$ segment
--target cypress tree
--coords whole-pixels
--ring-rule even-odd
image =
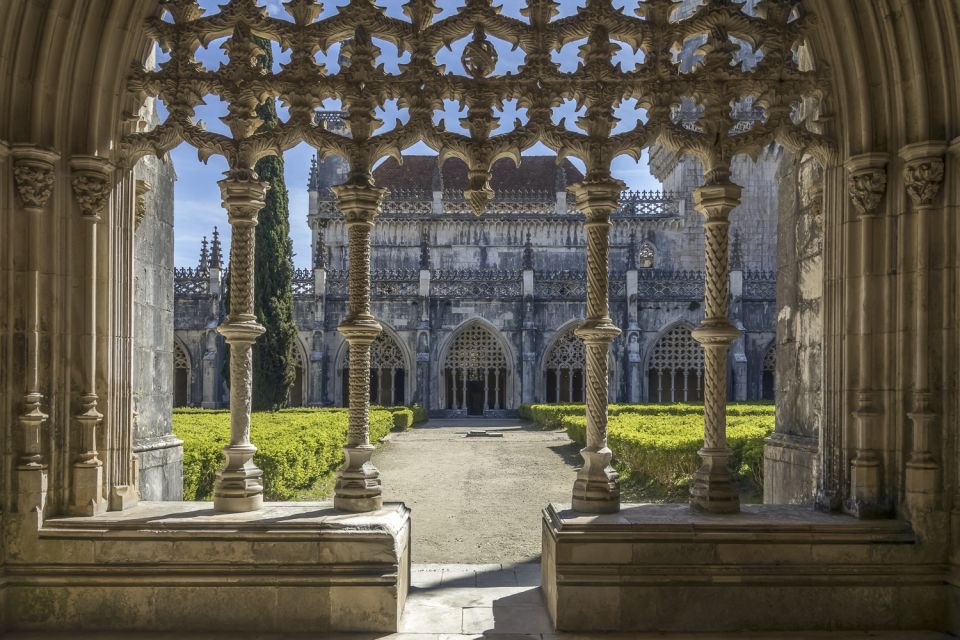
[[[292,288],[292,243],[290,238],[288,196],[284,178],[284,163],[282,157],[266,156],[256,163],[255,170],[261,181],[269,184],[263,209],[259,212],[255,235],[254,307],[257,320],[267,330],[257,340],[253,347],[253,392],[252,403],[254,411],[276,410],[286,405],[295,379],[294,352],[297,333],[293,315]],[[275,127],[279,122],[274,101],[270,100],[257,106],[257,113],[263,122],[261,130]],[[273,64],[269,40],[257,38],[257,43],[266,53],[258,58],[259,64],[269,70]],[[224,300],[229,305],[229,289]],[[225,363],[224,370],[229,372],[229,364]]]

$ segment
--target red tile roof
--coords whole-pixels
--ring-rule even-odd
[[[494,191],[523,189],[554,192],[556,183],[556,156],[523,156],[519,170],[510,159],[502,159],[493,165],[491,184]],[[409,156],[404,158],[403,164],[399,165],[393,158],[389,158],[374,169],[373,176],[376,184],[382,187],[412,189],[431,191],[434,171],[437,160],[437,156]],[[458,159],[450,159],[442,166],[443,188],[464,191],[467,181],[467,171],[465,163]],[[567,186],[582,179],[582,173],[568,160],[563,160]]]

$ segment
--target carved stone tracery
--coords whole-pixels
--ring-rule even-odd
[[[198,149],[201,157],[224,155],[234,180],[249,174],[258,158],[290,149],[301,141],[348,160],[351,175],[336,196],[350,230],[349,314],[340,329],[355,348],[351,355],[350,436],[347,467],[358,493],[354,509],[374,508],[379,485],[368,459],[366,434],[369,346],[380,330],[369,309],[369,232],[384,195],[372,185],[371,169],[378,160],[421,141],[438,152],[440,163],[454,156],[468,165],[463,197],[477,215],[486,211],[494,195],[489,179],[493,164],[502,157],[521,161],[521,152],[541,142],[562,156],[575,156],[585,163],[585,180],[572,188],[587,228],[587,318],[578,331],[586,344],[588,433],[585,465],[575,486],[575,507],[591,511],[617,510],[619,491],[606,446],[606,356],[609,343],[619,332],[608,316],[608,240],[611,212],[621,208],[622,183],[610,179],[611,160],[624,153],[638,160],[641,150],[656,144],[701,159],[709,187],[729,189],[729,160],[738,153],[756,154],[775,139],[793,151],[805,149],[828,158],[832,149],[797,116],[793,105],[823,94],[819,75],[797,63],[810,23],[802,5],[784,1],[765,2],[760,12],[751,3],[707,2],[678,11],[675,2],[652,0],[624,10],[605,0],[592,0],[569,16],[558,17],[559,6],[551,0],[529,0],[519,19],[504,14],[490,0],[471,0],[451,15],[435,21],[440,9],[434,0],[412,0],[403,7],[407,20],[396,18],[370,0],[355,0],[319,20],[321,6],[309,0],[291,0],[283,5],[293,22],[273,17],[253,0],[228,0],[217,13],[205,16],[196,0],[172,0],[163,4],[173,21],[150,17],[146,29],[171,56],[157,71],[134,71],[128,87],[135,98],[160,97],[170,115],[154,129],[129,135],[122,144],[129,162],[149,153],[161,156],[184,140]],[[710,325],[700,332],[710,346],[708,434],[723,429],[722,364],[732,333],[720,325],[726,311],[726,224],[708,220],[705,294]],[[226,102],[228,135],[206,130],[196,122],[195,111],[209,93]],[[206,71],[195,58],[196,47],[226,34],[227,62],[215,71]],[[256,59],[261,52],[259,38],[280,42],[291,54],[278,73],[263,69]],[[633,98],[647,110],[632,130],[614,133],[616,107]],[[289,107],[288,120],[261,130],[256,105],[277,98]],[[435,59],[440,49],[465,39],[462,62],[467,75],[448,73]],[[520,51],[524,60],[515,74],[498,74],[496,38]],[[232,274],[232,321],[248,321],[233,314],[247,307],[249,278],[242,271]],[[342,101],[344,129],[327,128],[314,114],[328,98]],[[410,56],[394,74],[378,63],[378,38]],[[448,99],[466,109],[460,133],[433,119]],[[579,40],[580,64],[574,73],[561,72],[553,52]],[[391,99],[407,108],[409,118],[382,129],[376,111]],[[501,123],[495,111],[511,99],[526,112],[526,118],[494,136]],[[557,106],[572,98],[584,109],[575,131],[554,117]],[[313,55],[339,43],[348,62],[331,74]],[[634,70],[625,71],[613,60],[621,44],[645,54]],[[675,56],[677,42],[691,55]]]

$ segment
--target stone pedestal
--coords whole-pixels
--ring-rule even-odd
[[[691,632],[801,631],[846,629],[941,630],[947,628],[948,589],[944,566],[945,541],[925,540],[920,544],[907,522],[889,520],[861,520],[845,515],[820,513],[805,507],[773,505],[743,505],[739,514],[701,513],[680,504],[623,505],[618,514],[588,515],[550,504],[543,514],[542,586],[550,615],[558,631]]]
[[[396,632],[409,586],[410,512],[403,504],[391,503],[380,510],[360,515],[336,512],[330,503],[266,503],[260,512],[216,513],[207,502],[143,502],[127,510],[90,517],[50,519],[37,529],[38,518],[5,518],[4,528],[11,560],[19,567],[16,575],[5,576],[7,629],[49,632],[58,631],[295,633],[341,631]]]

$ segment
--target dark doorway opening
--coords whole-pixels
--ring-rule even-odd
[[[477,380],[469,380],[467,384],[467,411],[468,415],[483,416],[485,403],[484,392],[484,386],[483,381]]]

